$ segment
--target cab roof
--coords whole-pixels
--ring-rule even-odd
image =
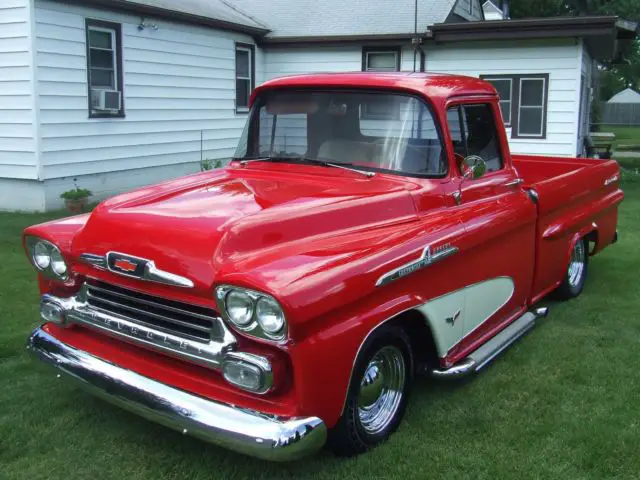
[[[463,95],[497,95],[495,88],[489,83],[477,78],[458,75],[433,73],[385,72],[354,72],[352,73],[322,73],[291,76],[277,78],[266,82],[255,90],[255,95],[267,89],[294,88],[343,88],[390,89],[425,95],[433,100],[446,100],[451,97]]]

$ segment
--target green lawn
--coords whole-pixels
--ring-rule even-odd
[[[599,131],[604,132],[610,132],[615,133],[616,137],[614,144],[614,148],[621,145],[624,146],[640,146],[640,126],[628,126],[608,125],[604,124],[599,127]]]
[[[339,459],[326,452],[301,462],[283,465],[269,464],[211,446],[151,423],[102,402],[58,379],[25,351],[25,338],[38,321],[35,275],[21,252],[19,234],[25,226],[48,219],[51,215],[0,214],[0,416],[0,479],[179,479],[286,478],[290,476],[345,479],[350,478],[542,478],[565,479],[638,478],[640,470],[640,289],[637,275],[640,270],[640,183],[629,183],[620,218],[621,242],[593,259],[585,292],[581,298],[564,304],[551,304],[551,313],[538,327],[478,376],[462,383],[436,383],[419,379],[404,422],[390,441],[369,454],[352,459]]]

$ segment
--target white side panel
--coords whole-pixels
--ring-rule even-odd
[[[457,344],[464,338],[489,319],[503,306],[510,300],[514,291],[514,284],[512,279],[508,277],[499,277],[475,284],[447,294],[432,300],[419,307],[418,310],[426,317],[434,337],[439,356],[443,357]]]
[[[205,159],[227,159],[233,154],[247,115],[235,113],[235,42],[253,43],[252,38],[246,35],[148,18],[146,22],[156,24],[159,28],[139,30],[140,16],[45,0],[36,0],[36,39],[42,147],[42,176],[46,179],[113,172],[150,167],[189,164]],[[122,29],[125,118],[88,119],[85,17],[119,23]],[[263,60],[258,48],[256,67],[257,82],[263,78]],[[184,170],[176,166],[176,176]]]
[[[499,277],[477,284],[470,286],[466,288],[464,326],[464,336],[468,335],[483,324],[487,320],[491,317],[510,300],[514,292],[514,284],[512,279],[508,277]]]
[[[32,9],[30,0],[1,0],[0,5],[0,178],[36,179],[38,175],[37,163],[36,120],[34,107],[33,62],[31,33],[32,29]],[[3,203],[4,200],[11,201],[3,196],[0,207],[10,208],[11,203]]]
[[[573,40],[536,41],[536,40],[516,42],[486,42],[464,43],[431,47],[427,52],[426,70],[430,72],[442,72],[453,73],[476,77],[483,75],[546,73],[550,75],[546,139],[510,139],[511,153],[524,154],[574,156],[576,152],[577,134],[577,112],[579,108],[576,95],[576,79],[580,78],[579,45]]]

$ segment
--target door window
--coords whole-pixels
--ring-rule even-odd
[[[496,124],[491,104],[475,104],[473,105],[460,105],[450,108],[446,114],[454,152],[464,158],[471,155],[478,155],[485,161],[488,172],[499,171],[504,165],[500,150]]]

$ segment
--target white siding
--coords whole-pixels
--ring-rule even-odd
[[[443,72],[454,73],[477,77],[481,75],[540,73],[548,73],[550,78],[548,96],[547,135],[546,139],[510,139],[511,150],[515,153],[526,154],[574,156],[577,150],[577,121],[579,105],[576,90],[579,81],[581,64],[580,47],[575,41],[525,41],[517,42],[458,44],[451,46],[436,46],[427,50],[426,70],[430,72]]]
[[[0,178],[36,179],[38,175],[37,161],[36,120],[34,105],[33,78],[33,58],[31,44],[32,7],[29,0],[1,0],[0,5]]]
[[[158,29],[137,30],[140,17],[84,7],[60,4],[46,0],[36,0],[36,40],[41,132],[42,176],[46,179],[197,162],[201,156],[201,130],[204,138],[202,157],[214,159],[227,159],[233,154],[246,117],[235,113],[235,41],[254,43],[249,36],[199,27],[171,23],[149,18],[147,22],[157,24]],[[125,118],[88,119],[86,55],[85,50],[85,17],[120,23],[122,28]],[[259,56],[255,71],[260,72],[262,60]],[[140,177],[140,184],[146,183],[144,177]]]
[[[264,53],[264,79],[268,80],[277,77],[305,73],[331,72],[360,71],[362,63],[362,49],[361,45],[354,45],[336,46],[293,47],[271,48]]]

